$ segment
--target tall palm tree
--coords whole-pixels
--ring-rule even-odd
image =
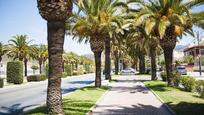
[[[48,44],[49,74],[48,81],[47,100],[48,114],[55,115],[62,115],[64,114],[62,104],[61,84],[61,75],[63,71],[62,63],[63,65],[62,58],[63,48],[65,32],[65,21],[69,18],[72,13],[72,0],[37,0],[37,4],[39,11],[40,15],[47,21],[48,34],[47,41],[48,39]]]
[[[106,37],[104,41],[105,43],[105,79],[107,80],[111,80],[111,73],[110,75],[111,71],[111,60],[110,56],[111,50],[111,42],[110,37]]]
[[[173,58],[173,49],[174,49],[176,45],[177,37],[182,37],[182,35],[187,33],[192,34],[192,26],[194,22],[193,21],[192,15],[193,13],[191,11],[194,7],[198,5],[203,4],[203,0],[193,0],[189,1],[181,0],[157,0],[146,2],[141,1],[143,0],[139,0],[141,2],[139,2],[141,6],[139,12],[135,13],[135,15],[134,24],[138,26],[143,25],[145,26],[145,29],[147,33],[157,38],[159,38],[159,43],[163,50],[164,50],[164,54],[166,65],[167,77],[168,85],[172,86],[173,84],[172,62]],[[133,1],[138,3],[138,1],[134,0]]]
[[[8,50],[6,46],[5,44],[4,46],[4,44],[0,42],[0,64],[2,60],[2,56],[6,54],[8,51]]]
[[[76,20],[72,29],[74,35],[79,37],[79,41],[83,41],[85,39],[86,42],[90,42],[90,46],[93,53],[94,53],[95,59],[96,73],[95,86],[97,87],[101,87],[101,54],[104,48],[104,40],[107,35],[112,28],[112,23],[115,22],[116,22],[117,18],[113,16],[116,10],[114,9],[117,4],[117,1],[107,0],[78,0],[76,3],[76,4],[82,13],[81,15],[79,14],[74,17]]]
[[[8,56],[9,57],[10,57],[14,59],[14,60],[19,59],[19,60],[24,62],[24,68],[25,76],[27,76],[27,64],[28,60],[30,60],[32,54],[33,56],[34,50],[34,45],[30,45],[31,41],[27,41],[28,39],[29,38],[25,35],[17,35],[12,38],[14,39],[9,40],[8,49],[9,47]]]
[[[48,54],[47,45],[44,45],[42,44],[36,47],[36,51],[34,55],[34,59],[38,60],[39,66],[40,74],[42,74],[42,67],[44,71],[45,65],[45,63],[48,58]]]

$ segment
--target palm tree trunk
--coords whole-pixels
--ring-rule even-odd
[[[27,75],[27,64],[28,60],[26,59],[24,59],[24,68],[25,66],[24,70],[25,78]]]
[[[173,49],[164,49],[165,64],[166,67],[167,77],[168,75],[167,80],[169,86],[173,86],[174,85],[173,82],[173,71],[172,67],[173,57]]]
[[[115,74],[118,75],[119,69],[119,55],[117,49],[115,52],[114,50],[115,62]]]
[[[156,80],[156,47],[151,47],[150,50],[151,66],[151,80]]]
[[[139,72],[140,74],[144,74],[145,72],[145,56],[142,52],[139,56]]]
[[[111,80],[111,74],[110,76],[111,70],[111,60],[110,55],[111,45],[110,47],[111,43],[110,45],[110,39],[106,39],[105,42],[105,79],[107,80]]]
[[[62,57],[64,40],[65,30],[65,22],[63,21],[48,21],[47,25],[48,27],[48,43],[49,61],[49,72],[47,94],[47,102],[48,114],[53,115],[64,115],[62,103],[61,84],[61,75],[63,70],[62,65]]]
[[[101,87],[101,52],[94,52],[95,60],[96,69],[95,76],[96,77],[95,80],[95,87]]]
[[[43,62],[39,61],[39,66],[40,74],[42,74],[42,63]]]

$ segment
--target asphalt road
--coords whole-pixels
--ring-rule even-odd
[[[23,113],[23,111],[25,111],[36,107],[37,106],[44,104],[46,101],[47,85],[47,81],[43,81],[39,82],[32,82],[24,84],[17,86],[11,86],[3,88],[0,89],[0,115],[19,115]],[[84,87],[85,86],[94,82],[94,74],[86,74],[88,75],[84,75],[72,77],[62,78],[62,94],[69,93],[67,92],[73,91],[78,88]]]

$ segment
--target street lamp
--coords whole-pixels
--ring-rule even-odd
[[[200,42],[201,40],[199,31],[197,31],[197,35],[198,47],[198,52],[199,66],[199,72],[201,77],[202,73],[202,70],[201,65],[202,67],[201,61],[201,57],[200,46]]]

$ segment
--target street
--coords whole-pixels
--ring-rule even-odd
[[[17,115],[22,114],[22,112],[36,107],[37,106],[44,104],[45,104],[46,100],[47,88],[47,79],[46,81],[36,82],[32,82],[24,84],[18,86],[14,86],[2,88],[0,90],[0,115]],[[88,74],[84,75],[76,76],[72,77],[62,78],[62,94],[64,94],[74,90],[85,86],[94,82],[94,74]]]

